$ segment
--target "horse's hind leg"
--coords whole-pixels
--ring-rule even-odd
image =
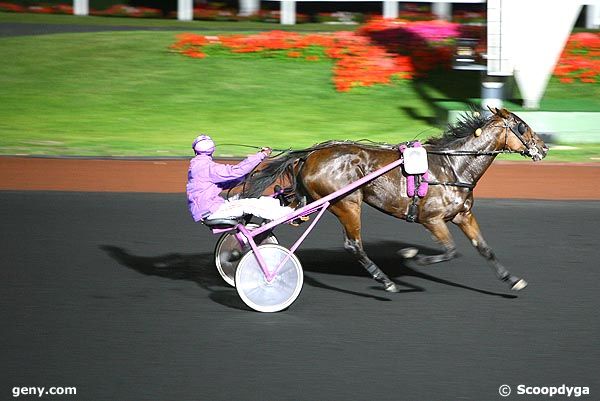
[[[345,199],[333,205],[330,210],[338,217],[344,228],[345,237],[344,248],[355,256],[359,262],[372,276],[375,280],[383,284],[386,291],[391,292],[399,292],[400,288],[368,257],[362,246],[361,233],[360,208],[360,203],[356,203],[352,201]]]
[[[460,228],[471,241],[472,245],[479,251],[479,253],[489,261],[494,269],[497,276],[500,280],[508,283],[512,289],[517,291],[527,287],[527,282],[524,280],[511,274],[503,265],[498,262],[494,253],[483,238],[477,221],[472,213],[469,211],[467,212],[458,214],[452,221]]]
[[[455,257],[456,254],[454,242],[445,221],[441,219],[437,219],[421,223],[432,233],[435,240],[441,244],[444,248],[445,252],[441,254],[428,256],[420,255],[416,256],[417,263],[424,265],[436,263],[449,260]]]

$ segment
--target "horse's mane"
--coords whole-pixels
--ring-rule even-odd
[[[471,136],[479,128],[483,128],[490,120],[490,118],[484,116],[479,112],[472,108],[471,110],[460,114],[457,120],[454,124],[448,124],[446,129],[440,137],[434,137],[427,139],[425,143],[430,145],[435,148],[450,148],[459,143],[461,139]]]

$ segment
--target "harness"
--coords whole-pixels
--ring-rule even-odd
[[[450,156],[497,156],[498,154],[517,153],[532,157],[540,153],[534,143],[526,141],[523,135],[527,132],[527,125],[515,116],[517,123],[510,125],[506,119],[503,119],[503,126],[505,133],[504,147],[500,150],[486,151],[464,150],[427,150],[427,153]],[[427,173],[418,175],[408,175],[407,180],[413,179],[417,190],[423,184],[433,185],[452,186],[462,188],[466,188],[472,191],[477,184],[458,181],[454,182],[447,182],[433,181],[428,179]],[[417,222],[418,202],[419,198],[425,195],[427,190],[424,191],[407,194],[413,198],[407,213],[406,220],[410,222]],[[525,150],[519,152],[508,149],[508,140],[509,130],[513,133],[520,142],[525,146]],[[402,146],[413,146],[414,143],[408,143],[405,145],[401,145],[400,149],[402,153]]]
[[[413,199],[410,205],[405,219],[410,222],[416,222],[418,211],[418,201],[420,197],[424,197],[427,194],[429,182],[428,164],[426,151],[418,140],[399,145],[398,149],[403,159],[402,168],[403,172],[407,179],[407,195]]]

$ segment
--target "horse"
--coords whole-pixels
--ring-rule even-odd
[[[416,203],[412,210],[414,220],[424,226],[444,249],[444,253],[428,256],[412,255],[420,265],[426,265],[449,260],[457,256],[455,244],[447,225],[449,221],[460,228],[480,254],[490,263],[498,279],[508,284],[512,290],[518,291],[528,286],[526,281],[510,273],[499,261],[483,237],[477,220],[473,212],[473,189],[499,153],[518,153],[535,161],[543,160],[549,150],[543,141],[521,118],[505,109],[490,108],[485,114],[472,110],[461,115],[457,122],[448,126],[441,136],[427,139],[423,145],[427,152],[428,168],[428,192],[421,198],[409,197],[407,193],[407,177],[401,168],[394,169],[346,195],[334,200],[329,209],[339,220],[344,230],[344,248],[349,251],[376,281],[382,284],[386,291],[399,293],[400,289],[368,256],[361,241],[361,206],[363,202],[382,212],[399,219],[407,219],[412,204]],[[362,143],[358,141],[327,141],[302,150],[290,150],[266,162],[266,167],[249,176],[242,192],[243,197],[259,196],[278,179],[291,184],[290,190],[297,200],[319,199],[400,158],[399,146],[380,143]]]

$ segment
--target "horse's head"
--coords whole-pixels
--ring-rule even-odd
[[[493,114],[492,118],[497,120],[500,124],[493,124],[497,127],[502,129],[502,133],[497,136],[498,140],[497,147],[499,149],[517,152],[524,156],[528,156],[534,161],[538,161],[543,159],[547,155],[548,149],[544,142],[521,118],[505,109],[489,108]]]

